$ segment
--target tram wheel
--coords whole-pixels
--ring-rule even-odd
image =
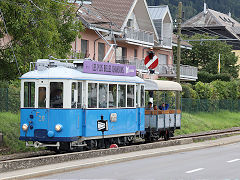
[[[165,141],[169,140],[169,131],[167,129],[166,132],[164,134],[164,139]]]

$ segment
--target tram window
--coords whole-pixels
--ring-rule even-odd
[[[134,93],[134,85],[127,85],[127,107],[134,107],[134,102],[135,98]]]
[[[144,86],[141,86],[141,107],[144,107],[145,105],[145,97],[144,90]]]
[[[72,85],[72,97],[71,106],[72,108],[76,108],[77,106],[77,102],[75,101],[77,101],[75,97],[76,94],[77,96],[77,86],[75,82],[73,82]]]
[[[88,83],[88,108],[97,108],[97,83]]]
[[[117,104],[117,85],[115,84],[109,84],[109,107],[112,108],[116,108]]]
[[[81,108],[82,106],[82,82],[78,82],[78,97],[77,108]]]
[[[126,85],[119,85],[118,88],[118,107],[126,107]]]
[[[107,100],[108,86],[107,84],[101,84],[100,82],[99,87],[99,108],[107,108]]]
[[[46,108],[46,87],[39,87],[38,92],[38,108]]]
[[[35,107],[35,83],[33,82],[25,82],[24,85],[24,107]]]
[[[63,82],[51,82],[50,85],[50,108],[63,108]]]

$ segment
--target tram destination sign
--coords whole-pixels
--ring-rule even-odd
[[[85,60],[83,64],[83,72],[85,73],[102,74],[107,75],[124,76],[136,76],[136,67],[132,65],[117,64],[101,62],[91,61]]]

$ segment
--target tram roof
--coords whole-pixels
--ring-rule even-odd
[[[20,79],[63,79],[82,80],[100,81],[115,82],[120,82],[139,83],[144,83],[144,80],[136,76],[132,77],[128,76],[118,76],[108,75],[96,74],[84,73],[78,70],[70,68],[60,66],[58,67],[47,68],[46,70],[41,71],[37,70],[31,71],[22,75]]]
[[[180,84],[176,82],[163,80],[144,80],[145,82],[145,90],[150,90],[155,91],[159,90],[160,91],[182,91],[182,88]]]

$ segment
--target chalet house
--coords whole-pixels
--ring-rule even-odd
[[[228,44],[232,45],[233,49],[233,51],[239,59],[237,64],[240,64],[240,23],[235,20],[231,17],[231,13],[227,14],[224,14],[207,8],[207,4],[205,2],[204,4],[204,10],[195,16],[188,20],[183,23],[182,28],[182,33],[190,36],[196,33],[207,33],[213,36],[217,36],[221,39],[228,39],[230,40],[226,41]],[[240,74],[239,72],[239,76],[240,78]]]
[[[150,78],[166,77],[169,79],[175,79],[176,75],[176,67],[173,63],[173,53],[172,48],[173,44],[173,25],[170,12],[167,6],[148,7],[145,0],[96,0],[92,0],[91,3],[81,4],[78,9],[79,18],[85,27],[85,31],[81,33],[81,39],[77,38],[76,39],[72,46],[74,58],[80,55],[83,57],[99,61],[128,64],[136,65],[138,73],[144,78]],[[148,70],[144,64],[144,60],[148,53],[152,48],[156,56],[158,56],[159,62],[158,66],[154,69],[155,71],[154,75],[150,75]],[[181,66],[181,80],[193,81],[197,79],[197,68],[189,66]],[[191,48],[189,44],[187,48]]]

